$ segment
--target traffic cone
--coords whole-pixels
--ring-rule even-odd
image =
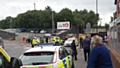
[[[8,38],[9,41],[13,40],[13,38]]]
[[[24,44],[22,43],[19,44],[22,46],[24,46]]]

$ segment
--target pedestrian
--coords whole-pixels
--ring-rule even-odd
[[[95,36],[91,37],[91,45],[90,43],[91,48],[89,49],[91,49],[95,46],[93,42],[94,41],[94,37]]]
[[[32,49],[34,47],[34,43],[33,42],[34,38],[33,37],[30,41]]]
[[[63,45],[66,39],[64,35],[62,39],[63,39]]]
[[[34,37],[31,41],[32,48],[37,44],[36,41],[36,37]]]
[[[81,44],[83,47],[84,57],[84,59],[86,62],[89,56],[90,50],[90,43],[91,43],[89,38],[88,37],[87,35],[85,38],[85,39],[82,40]]]
[[[81,36],[80,41],[80,48],[83,48],[82,43],[81,45],[83,38]]]
[[[75,41],[74,39],[71,45],[72,55],[72,56],[74,60],[77,60],[77,51]]]
[[[47,36],[45,40],[46,42],[47,44],[48,42],[48,38]]]
[[[96,35],[95,34],[94,38],[92,38],[94,45],[95,45],[92,49],[90,53],[87,65],[87,68],[113,68],[112,61],[111,60],[110,53],[106,46],[103,44],[103,40],[100,36]]]
[[[93,36],[91,39],[91,45],[90,45],[92,50],[93,47],[94,49],[95,43],[94,45],[94,41],[96,37],[97,36]],[[99,37],[101,43],[102,45],[103,41],[102,37]]]
[[[44,38],[42,37],[40,37],[40,43],[44,43]]]

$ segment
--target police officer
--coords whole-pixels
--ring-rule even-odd
[[[37,46],[37,40],[36,42],[37,38],[35,37],[33,38],[31,44],[32,42],[32,49],[36,44]]]
[[[36,39],[37,45],[40,45],[40,39],[38,38]]]
[[[59,41],[60,42],[58,37],[54,38],[56,39],[55,44],[55,45],[59,45]]]
[[[34,37],[31,41],[32,49],[34,46],[35,40]]]

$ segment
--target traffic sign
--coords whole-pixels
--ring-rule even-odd
[[[92,24],[88,23],[86,25],[86,33],[90,33],[91,31],[91,25]]]

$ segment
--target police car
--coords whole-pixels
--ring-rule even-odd
[[[74,68],[74,63],[73,65],[72,57],[64,47],[60,46],[40,46],[42,47],[38,46],[40,47],[35,47],[28,50],[23,53],[20,57],[20,58],[22,62],[23,66],[20,67],[22,68]]]

